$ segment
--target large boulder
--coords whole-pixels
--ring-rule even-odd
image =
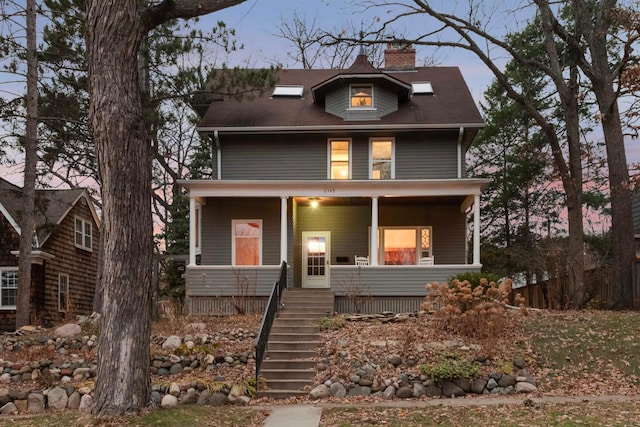
[[[75,323],[70,323],[59,327],[55,329],[53,334],[55,338],[60,337],[64,338],[73,337],[82,333],[82,329],[81,326]]]

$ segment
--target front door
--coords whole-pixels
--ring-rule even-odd
[[[325,288],[329,287],[330,269],[330,232],[302,232],[302,286],[306,288]]]

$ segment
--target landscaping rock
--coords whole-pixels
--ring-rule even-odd
[[[173,335],[168,337],[167,338],[162,345],[162,348],[165,349],[172,350],[181,346],[182,342],[181,338],[178,336]]]
[[[93,397],[89,394],[84,394],[86,395],[82,395],[79,408],[81,410],[89,411],[93,406],[94,404],[94,400]]]
[[[370,387],[360,386],[356,386],[349,390],[348,395],[351,396],[368,396],[372,393]]]
[[[16,406],[13,402],[8,402],[0,408],[0,414],[5,415],[10,415],[15,414],[19,411],[18,410]]]
[[[79,408],[81,399],[81,395],[78,391],[74,391],[69,397],[67,405],[68,408],[71,409],[75,410]]]
[[[82,330],[81,326],[75,323],[69,323],[55,329],[53,333],[53,337],[67,338],[75,336],[81,334]]]
[[[534,385],[528,382],[517,382],[515,386],[515,392],[518,393],[529,393],[536,392],[538,388]]]
[[[498,386],[500,387],[504,387],[513,386],[516,384],[516,377],[512,375],[508,375],[504,374],[506,375],[502,375],[498,382]]]
[[[310,394],[309,392],[309,397],[314,400],[316,400],[326,398],[330,396],[330,389],[323,384],[318,386],[311,390]]]
[[[448,381],[446,381],[443,385],[442,390],[442,394],[447,397],[460,397],[465,395],[465,394],[464,390],[452,382]]]
[[[65,390],[59,387],[54,387],[48,391],[47,396],[47,405],[50,409],[59,410],[66,409],[68,401],[68,396]]]
[[[425,388],[425,395],[428,397],[438,397],[442,395],[442,391],[438,386],[434,385],[427,385]]]
[[[390,385],[387,387],[386,387],[383,393],[383,397],[386,399],[392,399],[395,395],[396,391],[394,386]]]
[[[418,398],[424,396],[426,393],[426,389],[424,385],[420,383],[414,383],[412,393],[412,397],[414,397]]]
[[[472,392],[476,394],[481,394],[485,391],[484,390],[487,385],[487,380],[479,378],[473,381],[471,385],[471,392]]]
[[[332,397],[336,397],[341,398],[346,396],[347,394],[345,387],[339,382],[335,382],[337,383],[332,383],[330,387],[330,394]]]
[[[394,367],[398,367],[402,362],[402,358],[398,355],[390,355],[387,359],[387,361],[393,365]]]
[[[178,405],[178,399],[177,397],[170,394],[166,394],[162,399],[161,404],[162,407],[174,407]]]
[[[398,389],[395,394],[395,396],[401,399],[406,399],[412,397],[412,392],[413,392],[412,388],[405,386],[399,388]]]
[[[30,393],[27,399],[27,412],[36,414],[41,413],[45,411],[45,398],[43,393]]]
[[[223,406],[226,404],[227,400],[227,395],[221,392],[215,392],[210,395],[210,396],[208,400],[208,405],[216,407]]]

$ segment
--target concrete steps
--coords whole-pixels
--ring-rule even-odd
[[[285,291],[281,301],[284,305],[274,322],[268,341],[266,358],[262,363],[260,373],[266,380],[268,389],[259,391],[259,396],[274,398],[286,398],[294,396],[305,396],[313,384],[318,346],[320,342],[319,333],[319,322],[322,317],[333,315],[334,301],[333,293],[328,289],[312,289],[292,288]]]

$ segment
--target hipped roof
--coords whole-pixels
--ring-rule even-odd
[[[272,89],[254,95],[252,99],[219,98],[211,102],[198,127],[203,132],[221,131],[252,132],[274,129],[285,131],[300,131],[325,127],[335,129],[364,128],[368,126],[410,129],[433,128],[482,127],[484,123],[458,67],[420,67],[407,71],[391,71],[377,70],[359,56],[353,66],[346,70],[284,69],[277,71],[276,85],[295,85],[304,86],[303,97],[271,97]],[[398,110],[377,120],[346,121],[339,117],[325,112],[324,95],[329,91],[356,82],[368,82],[395,89],[399,96]],[[411,82],[431,82],[435,94],[408,96]]]

